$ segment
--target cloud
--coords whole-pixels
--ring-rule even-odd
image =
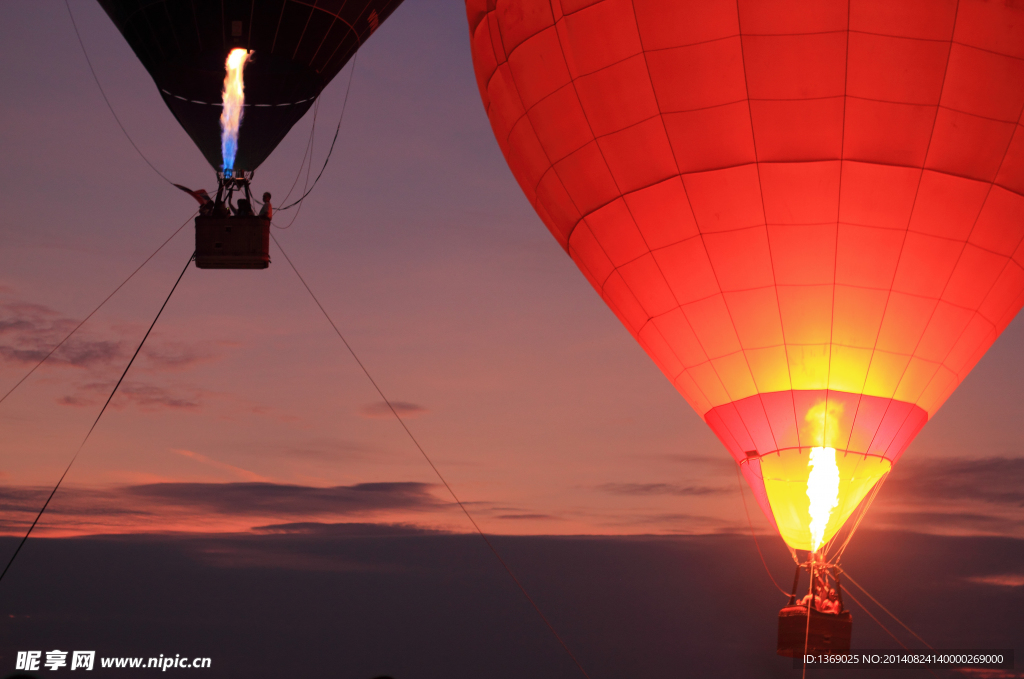
[[[96,399],[87,398],[77,395],[65,395],[57,399],[57,403],[61,405],[76,406],[86,406],[94,403]]]
[[[79,320],[66,317],[44,305],[18,301],[0,302],[0,357],[10,362],[24,364],[34,364],[47,357],[51,350],[79,325]],[[48,362],[84,368],[107,365],[117,359],[127,357],[126,347],[121,340],[95,339],[89,337],[89,326],[79,330],[48,358]],[[187,368],[199,363],[215,360],[218,356],[209,350],[211,345],[165,340],[150,338],[141,352],[146,358],[145,367],[150,369],[171,370]],[[110,331],[117,336],[125,333],[125,329]]]
[[[866,523],[875,527],[900,528],[912,527],[919,531],[939,534],[1024,536],[1024,519],[1020,511],[1024,504],[1024,458],[1006,457],[989,457],[974,460],[959,458],[908,462],[898,466],[879,494],[878,499],[867,516]]]
[[[0,356],[7,361],[24,364],[35,364],[41,360],[78,325],[78,320],[63,317],[55,311],[42,305],[16,301],[0,303]],[[70,339],[48,359],[55,363],[79,367],[89,367],[95,365],[104,365],[122,354],[122,346],[120,341],[89,339],[81,333]]]
[[[365,405],[360,408],[359,415],[364,418],[371,419],[379,419],[383,418],[394,417],[392,410],[386,402],[380,401]],[[427,408],[413,403],[398,401],[392,401],[391,406],[402,418],[412,418],[429,412]]]
[[[246,531],[257,525],[298,525],[304,522],[318,522],[328,518],[388,516],[388,512],[406,513],[447,510],[451,506],[434,498],[431,484],[415,482],[363,483],[346,486],[320,487],[248,481],[228,483],[179,483],[167,482],[119,486],[103,489],[62,487],[47,510],[46,529],[66,533],[128,532],[217,530]],[[51,489],[0,486],[0,531],[12,534],[23,532],[39,510]],[[225,464],[241,473],[252,473]]]
[[[866,523],[888,525],[901,530],[910,527],[922,530],[932,530],[939,528],[945,531],[957,531],[966,533],[991,534],[995,532],[1019,533],[1024,524],[1020,518],[1011,519],[1002,515],[970,512],[947,507],[941,510],[890,509],[877,504],[868,512]]]
[[[154,412],[162,409],[183,410],[200,408],[200,391],[192,389],[190,394],[183,394],[171,388],[140,382],[127,381],[122,383],[111,403],[112,408],[122,408],[130,404],[146,412]],[[64,395],[56,400],[59,405],[84,406],[102,403],[113,386],[114,382],[93,382],[80,386],[77,393]]]
[[[1018,573],[1011,573],[1009,574],[1003,574],[969,577],[967,580],[974,583],[1005,587],[1024,587],[1024,574]]]
[[[103,490],[95,490],[70,487],[62,487],[47,508],[46,515],[58,514],[83,517],[148,516],[152,513],[137,506],[129,506],[122,502],[111,502],[112,497],[110,492]],[[9,486],[0,486],[0,512],[4,513],[36,515],[46,500],[53,488],[32,488]],[[5,527],[12,524],[4,522]]]
[[[1024,507],[1024,458],[992,457],[972,460],[967,459],[937,460],[926,462],[915,462],[898,469],[885,487],[885,491],[905,499],[948,500],[974,501],[988,504]]]
[[[191,409],[199,407],[198,398],[174,394],[170,389],[150,384],[134,382],[126,382],[118,389],[118,395],[114,398],[122,401],[126,399],[144,410],[156,410],[161,408],[180,409]]]
[[[694,496],[701,496],[729,492],[724,489],[702,486],[681,486],[676,484],[658,483],[606,483],[597,487],[598,490],[612,494],[640,496],[651,495]]]
[[[557,517],[546,514],[537,514],[523,513],[521,514],[507,514],[499,515],[495,518],[506,520],[557,520]]]
[[[442,506],[430,493],[431,485],[415,482],[362,483],[349,486],[317,487],[259,482],[241,482],[237,483],[163,483],[130,486],[123,491],[131,497],[154,503],[231,515],[263,515],[294,516],[329,514],[351,515],[389,509],[430,509]]]
[[[339,537],[386,537],[399,536],[442,535],[451,534],[446,531],[423,528],[408,524],[370,523],[334,523],[312,522],[299,522],[295,523],[277,524],[253,527],[253,532],[260,534],[278,534]]]
[[[149,340],[141,352],[145,357],[147,366],[164,370],[188,368],[197,364],[216,360],[218,356],[209,350],[209,344],[197,344],[174,341],[157,341]]]

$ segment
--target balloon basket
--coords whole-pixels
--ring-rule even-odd
[[[779,619],[777,653],[782,656],[799,657],[803,655],[805,650],[809,653],[844,653],[850,650],[852,626],[852,615],[848,610],[838,614],[821,612],[811,608],[810,612],[811,618],[808,626],[808,607],[803,604],[781,608]]]
[[[250,217],[240,217],[236,216],[222,217],[198,216],[195,220],[195,259],[197,268],[210,269],[267,269],[270,263],[269,248],[269,240],[270,220],[256,216]]]

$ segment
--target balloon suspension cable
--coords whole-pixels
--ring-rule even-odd
[[[307,143],[306,152],[301,163],[294,182],[285,197],[281,202],[286,202],[297,184],[298,179],[302,173],[303,165],[306,169],[306,176],[303,188],[304,193],[309,185],[309,176],[311,171],[313,158],[312,153],[318,110],[320,103],[319,95],[314,105],[314,113],[309,138]],[[301,212],[303,204],[300,202],[289,223],[285,226],[279,226],[272,222],[272,226],[280,230],[285,230],[289,229],[293,226]]]
[[[0,574],[0,582],[5,576],[36,526],[79,455],[88,441],[135,360],[167,305],[181,280],[195,256],[194,251],[190,256],[184,268],[177,278],[171,289],[114,387],[70,461],[24,536],[13,553],[4,569]]]
[[[839,549],[835,557],[835,562],[838,563],[867,513],[880,491],[882,486],[888,478],[890,472],[887,472],[879,481],[872,490],[866,502],[862,503],[860,512],[853,526],[849,531],[844,542]],[[832,547],[830,542],[829,548]]]
[[[102,86],[90,59],[76,23],[68,0],[64,0],[73,27],[87,64],[95,82],[107,106],[121,130],[129,142],[146,164],[166,182],[173,185],[173,182],[169,179],[150,161],[133,140],[127,131],[114,109]]]
[[[882,623],[871,613],[869,609],[864,606],[847,588],[844,588],[845,593],[875,622],[894,640],[904,649],[909,650],[907,646]]]
[[[214,207],[213,212],[215,216],[219,214],[228,215],[233,207],[231,202],[236,191],[242,192],[249,205],[251,210],[253,203],[250,185],[254,175],[254,171],[225,170],[217,172],[218,182],[218,188],[216,196],[213,202]]]
[[[304,167],[306,170],[306,177],[302,191],[305,192],[308,186],[309,176],[312,165],[312,151],[314,144],[320,99],[318,95],[313,107],[313,116],[309,135],[305,149],[304,155],[301,162],[292,185],[280,203],[286,203],[297,185],[298,180],[302,175]],[[297,218],[297,216],[301,211],[301,207],[296,212],[288,226],[282,227],[272,224],[276,228],[284,230],[290,228]]]
[[[934,650],[932,646],[898,618],[874,597],[862,586],[845,571],[846,579],[860,590],[873,602],[914,637],[928,648]]]
[[[752,537],[758,554],[768,576],[777,589],[786,597],[792,596],[784,590],[777,582],[768,568],[752,525],[752,522],[744,492],[738,464],[736,465],[736,471],[739,489],[751,536]]]
[[[59,342],[44,356],[16,383],[0,398],[0,404],[4,401],[19,387],[59,349],[88,321],[151,260],[197,215],[198,210],[180,226],[109,294]]]
[[[814,552],[810,552],[808,556],[809,590],[807,598],[805,640],[803,658],[806,659],[809,643],[810,624],[812,607],[814,602],[814,569],[813,564]],[[802,679],[805,679],[806,675],[807,664],[806,661],[802,663]]]
[[[514,573],[476,521],[409,428],[391,401],[387,397],[314,293],[274,235],[271,233],[271,238],[338,337],[380,397],[385,403],[415,447],[426,461],[488,548],[572,661],[583,676],[589,678],[588,674],[580,662]]]
[[[357,54],[354,54],[352,61],[352,66],[343,102],[342,110],[339,119],[328,154],[320,171],[313,183],[298,200],[292,203],[278,209],[278,211],[286,210],[298,205],[310,194],[317,184],[324,172],[331,156],[340,132],[340,128],[342,124],[347,106],[356,64]]]
[[[868,608],[864,606],[864,604],[859,601],[847,588],[843,587],[843,591],[878,625],[884,631],[901,646],[904,650],[911,650],[883,624],[872,614]],[[925,667],[926,670],[934,677],[938,676],[931,668]],[[848,573],[846,573],[847,579],[853,582]],[[867,594],[866,590],[864,593]],[[912,635],[914,633],[911,631]],[[917,636],[916,634],[913,636]],[[931,648],[931,646],[928,647]]]
[[[846,572],[835,562],[825,558],[822,550],[815,552],[808,552],[806,561],[797,565],[789,607],[797,604],[796,597],[801,570],[807,570],[809,577],[808,592],[806,598],[806,619],[804,657],[809,649],[810,620],[814,610],[827,611],[824,607],[826,600],[831,601],[833,590],[837,597],[834,603],[834,613],[840,613],[847,611],[842,594],[845,590],[840,581],[840,576]],[[803,676],[806,676],[806,662],[803,667]],[[834,581],[836,587],[831,587],[830,581]],[[804,600],[799,604],[804,607]]]

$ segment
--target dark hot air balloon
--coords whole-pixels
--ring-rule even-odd
[[[219,183],[216,199],[203,198],[201,192],[188,191],[204,205],[196,221],[196,265],[201,268],[265,269],[269,264],[269,198],[261,215],[255,215],[249,184],[251,176],[365,41],[403,0],[318,0],[312,3],[295,0],[98,0],[150,74],[169,109],[212,166],[218,171]],[[234,192],[244,193],[233,217],[228,214]]]
[[[245,108],[234,169],[244,172],[256,170],[363,43],[396,8],[402,0],[332,0],[313,2],[282,0],[98,0],[150,74],[169,109],[215,169],[222,168],[220,119],[226,57],[234,47],[252,52],[244,68]]]

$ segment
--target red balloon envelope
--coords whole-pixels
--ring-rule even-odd
[[[1024,304],[1024,9],[1019,3],[957,0],[466,0],[473,56],[480,91],[497,140],[516,178],[540,217],[616,315],[735,457],[767,516],[793,548],[815,549],[832,537]]]

